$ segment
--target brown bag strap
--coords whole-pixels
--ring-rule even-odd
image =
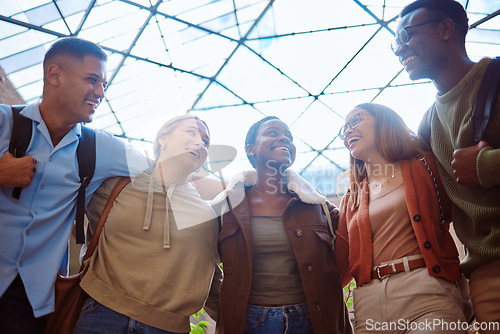
[[[425,156],[420,160],[422,160],[432,180],[433,180],[434,188],[437,197],[439,208],[439,213],[440,225],[442,228],[445,224],[445,220],[443,210],[441,203],[440,194],[436,178],[432,170],[425,157]]]
[[[83,262],[92,256],[94,251],[96,248],[99,241],[99,238],[115,200],[118,195],[121,191],[127,184],[131,182],[130,177],[121,177],[115,185],[112,190],[99,220],[98,225],[94,234],[89,244],[86,252],[84,257],[83,257],[81,270],[83,270],[84,265]]]
[[[500,57],[498,57],[493,59],[487,67],[479,89],[472,115],[472,123],[474,130],[474,140],[478,142],[484,139],[484,133],[497,104],[497,99],[500,86]]]

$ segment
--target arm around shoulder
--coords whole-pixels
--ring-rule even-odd
[[[96,173],[99,172],[98,178],[102,178],[104,179],[116,176],[128,176],[135,177],[142,171],[147,169],[150,165],[150,161],[138,151],[130,145],[124,142],[120,139],[102,130],[96,130]]]

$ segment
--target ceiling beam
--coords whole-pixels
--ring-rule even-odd
[[[55,31],[38,26],[25,22],[1,15],[0,16],[0,20],[3,21],[20,26],[30,29],[45,33],[56,36],[61,38],[64,37],[70,37],[66,34],[60,33]]]
[[[493,18],[499,15],[500,15],[500,9],[496,11],[495,12],[490,14],[476,22],[470,25],[469,29],[473,29],[484,23]]]
[[[256,19],[243,38],[241,38],[236,46],[231,53],[225,60],[214,76],[213,76],[208,84],[205,88],[200,94],[191,107],[190,110],[196,107],[196,106],[202,98],[203,96],[211,85],[217,78],[218,76],[229,62],[241,45],[246,41],[248,37],[258,24],[267,12],[272,6],[275,0],[270,0],[268,4]]]
[[[83,17],[74,33],[76,35],[78,35],[82,29],[82,28],[85,23],[87,19],[97,0],[91,0],[85,12]]]

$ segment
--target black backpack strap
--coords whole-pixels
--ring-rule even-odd
[[[95,131],[82,125],[81,128],[81,134],[77,150],[77,157],[79,166],[80,186],[77,197],[76,216],[76,243],[81,244],[85,243],[84,228],[85,195],[86,188],[90,182],[94,174],[96,157],[95,135]]]
[[[11,107],[13,115],[13,125],[11,137],[9,145],[9,151],[14,157],[18,158],[23,157],[28,147],[31,140],[32,132],[32,120],[21,115],[20,112],[27,106],[23,105],[16,105]],[[22,187],[18,187],[13,189],[12,196],[17,199],[19,199],[21,193]]]
[[[430,141],[431,139],[431,127],[432,117],[434,113],[434,105],[433,105],[426,111],[420,123],[418,130],[418,134],[422,140],[423,141],[422,146],[421,148],[426,151],[430,151],[432,150]]]
[[[491,61],[486,70],[479,89],[472,115],[472,122],[474,130],[475,140],[477,143],[484,138],[484,133],[496,105],[500,83],[500,56]]]

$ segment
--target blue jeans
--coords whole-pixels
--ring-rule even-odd
[[[247,309],[245,329],[245,334],[314,334],[307,304],[296,304],[279,307],[271,307],[248,305]]]
[[[106,307],[93,299],[90,296],[84,303],[78,320],[73,333],[76,334],[145,334],[177,334],[152,327],[144,324],[112,310]]]

